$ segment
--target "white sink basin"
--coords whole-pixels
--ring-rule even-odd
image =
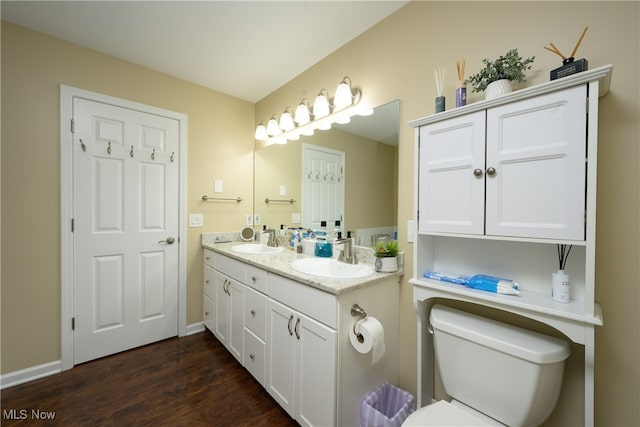
[[[271,254],[278,253],[283,251],[283,247],[273,247],[258,243],[254,244],[247,243],[234,246],[230,250],[237,253],[250,254],[259,254],[257,255],[266,254]]]
[[[352,279],[368,277],[374,273],[373,269],[367,265],[355,264],[357,265],[348,264],[329,258],[305,258],[293,261],[292,268],[297,271],[306,274],[322,277],[344,279]]]

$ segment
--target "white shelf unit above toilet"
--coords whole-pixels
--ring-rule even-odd
[[[483,101],[411,121],[409,125],[415,128],[415,222],[417,230],[414,245],[413,297],[418,316],[418,407],[422,406],[433,399],[432,337],[427,333],[429,313],[436,298],[467,302],[516,314],[551,326],[585,348],[584,397],[585,425],[593,425],[595,327],[603,324],[601,307],[595,302],[595,255],[597,158],[598,142],[598,98],[608,92],[613,65],[608,65],[514,92],[495,99]],[[424,278],[424,274],[432,271],[470,275],[484,274],[516,280],[521,286],[521,294],[517,296],[497,294]],[[566,269],[571,278],[572,301],[568,303],[554,302],[551,296],[551,274],[558,270],[557,244],[573,245]]]

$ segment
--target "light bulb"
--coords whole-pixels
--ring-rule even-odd
[[[256,129],[255,134],[254,136],[256,140],[262,141],[268,139],[268,135],[267,130],[263,123],[261,122],[260,122]]]
[[[313,111],[314,119],[318,119],[329,115],[330,111],[330,107],[327,96],[323,93],[328,91],[326,89],[322,89],[316,98],[313,107]]]
[[[275,136],[279,135],[283,132],[282,131],[279,127],[274,115],[268,122],[266,127],[267,133],[270,136]]]
[[[349,77],[345,77],[342,81],[338,86],[335,93],[334,100],[334,107],[336,110],[340,110],[349,106],[353,104],[353,97],[350,84],[351,82]]]
[[[280,118],[279,126],[282,131],[286,132],[291,130],[295,128],[295,125],[292,117],[290,113],[286,110],[282,113],[282,114]]]
[[[306,124],[310,122],[310,114],[308,106],[304,103],[306,99],[303,99],[297,107],[295,113],[294,121],[299,124],[297,125],[302,125]]]

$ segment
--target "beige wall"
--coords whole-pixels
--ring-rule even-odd
[[[187,210],[204,214],[205,228],[189,228],[187,235],[187,325],[202,320],[202,251],[200,247],[200,232],[240,230],[244,223],[244,215],[252,210],[253,127],[254,115],[253,104],[102,54],[3,22],[2,29],[2,208],[2,374],[60,359],[60,236],[59,85],[64,84],[186,114],[188,118],[188,170]],[[223,179],[225,195],[245,198],[243,203],[203,203],[201,195],[213,193],[214,179]]]
[[[537,56],[526,86],[549,81],[548,71],[559,66],[559,58],[542,47],[552,42],[567,54],[572,50],[585,25],[590,28],[576,56],[588,58],[591,68],[611,63],[615,64],[610,93],[600,101],[599,157],[596,298],[603,308],[605,325],[596,330],[596,400],[595,407],[596,425],[625,426],[640,426],[640,319],[639,266],[639,173],[639,51],[640,5],[635,2],[413,2],[302,74],[256,105],[256,117],[261,118],[297,102],[303,97],[311,98],[323,86],[332,93],[342,77],[347,74],[363,91],[364,100],[375,106],[396,99],[401,101],[401,123],[433,113],[435,92],[433,69],[446,66],[445,94],[449,108],[454,102],[455,60],[466,57],[467,76],[478,71],[483,57],[494,58],[512,48],[518,48],[522,56]],[[416,337],[415,316],[411,302],[412,291],[405,275],[401,288],[400,385],[414,393],[416,385]],[[398,212],[400,244],[412,251],[411,245],[406,243],[406,221],[413,217],[413,129],[401,124],[399,162],[399,207]],[[574,348],[565,394],[548,425],[582,425],[581,386],[574,383],[581,376],[581,348]],[[406,271],[412,272],[412,259],[407,257]],[[469,103],[481,99],[479,94],[470,94]]]

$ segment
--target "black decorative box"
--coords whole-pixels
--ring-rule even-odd
[[[584,71],[588,69],[588,61],[583,58],[578,60],[574,60],[574,58],[568,58],[563,61],[563,66],[559,68],[555,69],[550,72],[550,80],[553,80],[571,75]]]

